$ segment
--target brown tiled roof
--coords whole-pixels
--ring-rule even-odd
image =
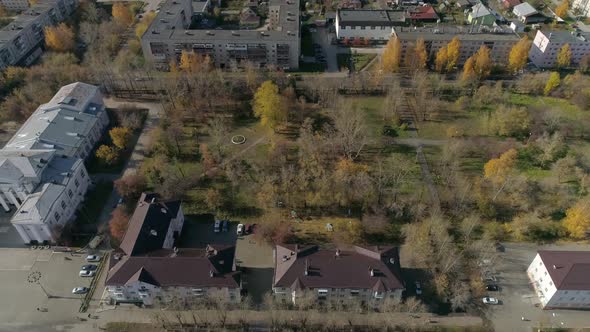
[[[235,271],[234,259],[235,255],[235,246],[210,246],[211,250],[195,249],[181,249],[176,253],[172,250],[162,249],[143,256],[124,256],[109,269],[106,281],[106,286],[122,286],[134,281],[142,281],[154,285],[163,287],[170,286],[199,287],[220,287],[239,288],[239,273]]]
[[[396,247],[356,247],[352,250],[338,250],[338,256],[335,250],[322,250],[315,246],[302,247],[291,245],[276,245],[275,250],[275,271],[273,282],[274,287],[293,288],[344,288],[386,290],[403,289],[399,263],[399,255]]]
[[[120,248],[126,255],[132,255],[143,254],[155,250],[161,249],[163,245],[170,223],[177,215],[181,205],[181,201],[176,201],[162,202],[157,200],[157,194],[152,194],[142,193],[137,206],[132,216],[129,221],[128,228],[121,243]]]
[[[557,290],[590,290],[590,251],[539,251],[538,253],[547,269]]]

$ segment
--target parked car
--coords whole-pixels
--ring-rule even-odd
[[[499,300],[497,298],[491,297],[484,297],[482,300],[484,304],[493,305],[497,305],[499,304]]]
[[[499,289],[498,285],[493,284],[490,284],[486,285],[486,290],[491,291],[499,291]]]
[[[253,234],[255,233],[257,228],[257,224],[252,224],[251,227],[250,233]]]
[[[421,285],[419,281],[415,281],[415,289],[416,295],[421,295],[422,293]]]
[[[92,270],[82,270],[79,272],[79,276],[82,277],[94,277],[96,273],[96,271]]]
[[[495,276],[488,274],[484,274],[481,279],[485,282],[488,283],[495,283],[497,282],[497,278]]]
[[[244,233],[244,225],[240,223],[239,225],[238,223],[237,230],[237,235],[243,235]]]
[[[89,255],[86,257],[86,261],[89,262],[99,262],[101,260],[101,256],[97,255]]]
[[[228,220],[223,220],[222,224],[222,228],[223,232],[227,232],[228,230],[228,226],[229,224]]]
[[[221,221],[219,220],[215,220],[214,228],[214,232],[217,233],[219,233],[221,229]]]
[[[248,224],[247,225],[246,223],[245,228],[244,230],[245,234],[250,234],[252,231],[252,225]]]
[[[95,271],[97,269],[97,265],[89,264],[85,265],[84,264],[81,268],[81,270],[86,271]]]
[[[72,290],[73,295],[74,294],[84,294],[88,292],[90,290],[86,287],[77,287]]]

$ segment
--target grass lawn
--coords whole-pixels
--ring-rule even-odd
[[[110,196],[113,189],[113,182],[100,182],[95,185],[95,188],[88,192],[86,199],[82,204],[75,224],[92,224],[96,223],[99,216],[107,201]]]
[[[350,63],[351,56],[354,64],[355,71],[360,71],[370,63],[376,56],[376,54],[361,54],[358,53],[354,54],[337,54],[338,68],[348,68]]]
[[[294,221],[291,223],[294,234],[297,239],[302,242],[313,241],[308,243],[315,243],[328,241],[329,242],[341,240],[344,241],[350,241],[355,237],[360,236],[361,225],[359,220],[355,218],[322,217],[316,219],[300,221]],[[331,224],[333,227],[331,231],[327,229],[327,224]]]

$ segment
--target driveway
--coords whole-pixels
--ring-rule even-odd
[[[331,44],[331,38],[335,36],[329,32],[327,27],[318,27],[316,32],[312,34],[313,41],[321,46],[326,58],[327,66],[326,72],[339,72],[337,61],[338,46]]]
[[[534,328],[544,327],[565,328],[590,328],[590,321],[588,312],[571,310],[544,310],[534,305],[539,303],[526,275],[526,270],[535,256],[537,251],[541,249],[566,250],[590,250],[590,245],[574,245],[576,244],[538,246],[533,244],[508,243],[504,244],[507,251],[499,254],[499,259],[494,263],[494,267],[498,274],[498,283],[501,292],[489,292],[489,295],[498,297],[503,303],[497,306],[488,306],[487,316],[492,322],[496,331],[530,331]],[[525,316],[525,321],[520,320]]]
[[[265,243],[261,243],[255,239],[254,235],[250,235],[242,236],[237,239],[236,248],[236,258],[237,264],[243,272],[243,287],[256,305],[263,302],[264,294],[271,292],[274,266],[273,251],[271,246]]]

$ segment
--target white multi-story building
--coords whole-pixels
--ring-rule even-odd
[[[26,244],[36,240],[39,243],[55,243],[67,223],[74,219],[76,210],[83,200],[91,181],[87,174],[82,160],[77,158],[54,157],[49,163],[48,169],[43,173],[42,184],[36,191],[26,196],[10,221]]]
[[[572,6],[573,10],[578,12],[582,15],[587,17],[590,16],[590,0],[574,0]]]
[[[141,197],[119,248],[112,254],[105,285],[110,299],[115,303],[139,303],[145,305],[150,305],[175,301],[198,301],[208,297],[214,297],[233,303],[240,302],[240,282],[235,263],[235,246],[221,245],[210,245],[202,249],[194,249],[176,248],[175,243],[180,236],[184,221],[184,217],[180,201],[160,201],[155,194],[143,194]]]
[[[562,308],[571,309],[590,309],[590,251],[539,251],[526,271],[544,309],[558,309]]]
[[[571,65],[577,65],[586,56],[590,55],[590,33],[586,33],[562,31],[544,31],[538,30],[531,46],[529,53],[529,59],[537,66],[543,68],[556,67],[557,57],[558,53],[564,45],[569,44],[571,52]]]
[[[364,44],[383,44],[387,42],[394,32],[394,26],[404,25],[406,21],[406,13],[403,11],[381,10],[349,10],[343,9],[337,11],[335,25],[337,37],[340,43],[349,44]]]
[[[102,100],[102,95],[97,86],[90,85],[85,83],[77,82],[62,87],[54,97],[47,103],[40,106],[27,120],[4,147],[15,150],[46,149],[55,149],[57,154],[84,159],[87,158],[109,123],[109,119]]]
[[[395,302],[401,301],[402,293],[405,289],[402,280],[397,248],[391,247],[363,247],[355,246],[353,250],[321,250],[317,246],[277,245],[274,250],[275,266],[272,289],[274,297],[281,302],[297,304],[298,299],[310,295],[320,301],[336,301],[342,303],[355,300],[370,306],[376,306],[387,298]]]
[[[29,8],[29,1],[27,0],[0,0],[0,4],[5,8],[9,10],[20,11],[25,10]]]
[[[43,52],[44,42],[44,28],[55,25],[66,20],[75,10],[78,4],[78,0],[39,0],[38,2],[16,17],[14,21],[0,29],[0,70],[10,66],[28,66],[35,62]]]

